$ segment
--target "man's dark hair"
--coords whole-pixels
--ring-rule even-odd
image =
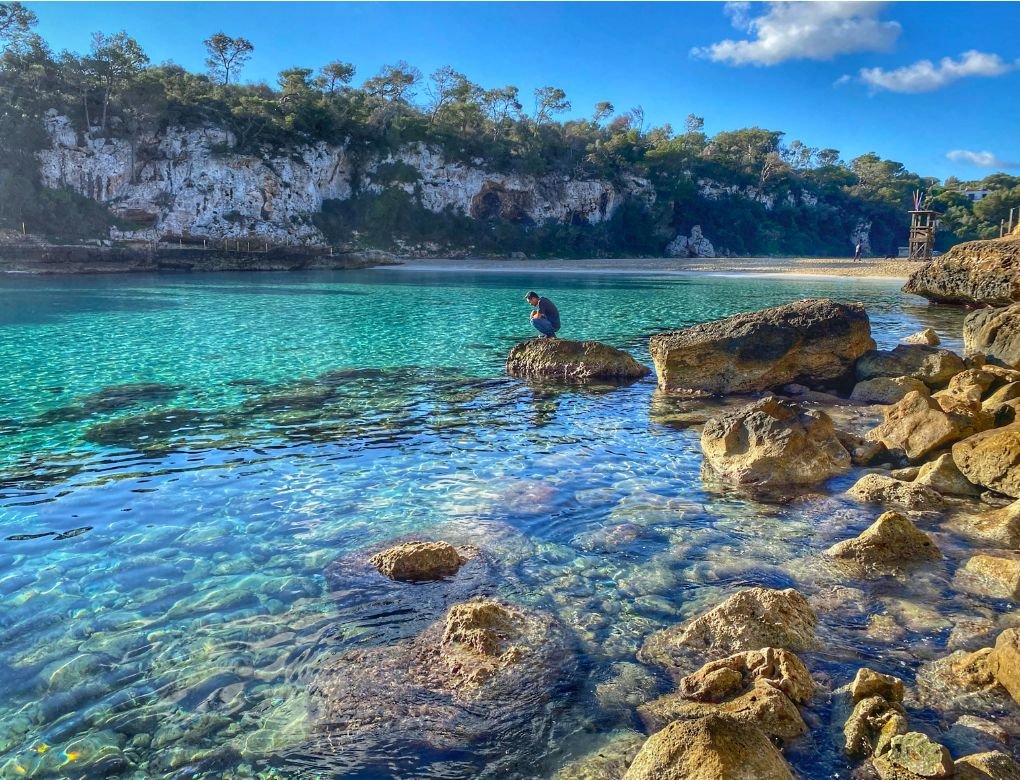
[[[541,297],[537,292],[533,291],[530,291],[526,294],[525,299],[538,299]]]

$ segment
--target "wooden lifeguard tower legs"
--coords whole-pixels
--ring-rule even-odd
[[[939,212],[923,209],[924,195],[917,190],[914,194],[914,208],[911,212],[911,222],[909,236],[908,260],[931,261],[935,237],[935,233]]]

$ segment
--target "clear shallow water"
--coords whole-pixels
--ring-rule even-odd
[[[547,776],[615,730],[636,726],[631,707],[614,705],[608,689],[664,691],[665,680],[633,664],[642,638],[712,605],[740,586],[759,584],[825,594],[839,584],[866,589],[866,600],[834,606],[822,618],[827,650],[809,658],[809,667],[841,684],[861,659],[907,677],[922,659],[942,654],[954,616],[986,616],[991,608],[949,588],[953,565],[968,547],[950,535],[939,536],[950,560],[905,580],[862,584],[827,571],[810,556],[869,524],[875,514],[822,494],[769,504],[703,486],[696,432],[669,423],[683,405],[657,395],[653,378],[625,388],[557,389],[503,378],[503,358],[512,344],[531,335],[522,294],[533,287],[555,299],[565,318],[564,337],[601,339],[648,360],[648,334],[815,295],[865,301],[881,347],[932,323],[943,333],[959,332],[960,311],[919,306],[888,281],[420,272],[399,269],[344,273],[0,279],[0,598],[0,776],[248,777]],[[499,588],[505,597],[557,614],[574,633],[579,664],[538,725],[511,724],[481,744],[429,751],[407,742],[328,745],[311,729],[307,689],[317,670],[347,647],[391,642],[421,629],[413,616],[395,617],[356,589],[331,589],[323,574],[331,560],[416,530],[490,544],[505,563]],[[844,772],[842,761],[804,742],[787,753],[806,777]],[[896,642],[873,627],[879,615],[900,616]]]

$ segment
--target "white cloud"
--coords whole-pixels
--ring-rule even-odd
[[[989,151],[982,151],[978,152],[966,150],[953,150],[947,153],[946,157],[953,162],[971,164],[979,167],[1003,169],[1012,168],[1020,168],[1020,162],[1009,162],[1001,160],[993,153]]]
[[[692,55],[734,65],[773,65],[792,59],[829,60],[841,54],[862,51],[886,51],[892,48],[901,31],[901,25],[896,21],[882,22],[877,17],[886,4],[871,2],[769,2],[765,14],[750,16],[751,9],[762,7],[741,3],[726,3],[725,10],[734,26],[752,36],[751,40],[725,40],[706,47],[692,49]]]
[[[929,60],[922,60],[907,66],[887,71],[877,67],[860,69],[859,78],[874,90],[886,90],[899,93],[917,93],[934,91],[961,79],[969,77],[993,77],[1002,75],[1016,68],[1018,64],[1005,62],[999,55],[970,50],[962,54],[958,61],[946,56],[936,65]]]

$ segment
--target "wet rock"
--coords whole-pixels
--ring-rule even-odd
[[[629,766],[645,742],[646,736],[629,728],[611,732],[589,753],[567,764],[554,774],[552,780],[619,780],[623,778]]]
[[[989,668],[989,659],[993,648],[984,648],[973,652],[957,651],[947,656],[922,665],[917,672],[915,693],[918,703],[923,706],[933,708],[947,714],[974,714],[983,716],[993,712],[1002,712],[1006,707],[1014,706],[1007,692],[999,684]]]
[[[920,380],[933,389],[943,386],[956,374],[966,369],[964,363],[959,356],[950,351],[933,347],[913,345],[899,345],[890,351],[872,350],[862,356],[855,364],[855,370],[858,380],[865,380],[880,377],[910,377]]]
[[[712,473],[727,481],[739,484],[770,485],[813,484],[848,470],[851,464],[850,456],[837,437],[830,418],[823,412],[806,410],[796,403],[771,396],[711,420],[704,427],[701,437],[701,446],[706,465]]]
[[[1009,755],[1001,751],[993,751],[984,753],[968,755],[961,758],[955,762],[956,780],[1020,780],[1020,765]]]
[[[903,702],[905,689],[902,680],[894,676],[877,672],[863,666],[858,671],[850,687],[850,693],[855,704],[868,697],[878,696],[889,702]]]
[[[897,768],[925,778],[939,778],[952,776],[954,771],[954,763],[947,748],[919,732],[910,732],[892,738],[888,751],[875,759],[875,767],[881,778],[897,778]]]
[[[931,510],[940,509],[944,503],[941,496],[929,487],[912,483],[905,483],[888,476],[877,474],[866,474],[847,491],[848,496],[859,502],[898,506],[912,510]]]
[[[956,589],[993,598],[1011,599],[1020,602],[1020,554],[1015,554],[1011,557],[1006,557],[1007,553],[1003,552],[995,556],[983,554],[976,555],[967,560],[966,564],[957,573],[953,583]]]
[[[879,695],[865,697],[855,702],[852,709],[843,726],[843,749],[848,755],[861,758],[879,754],[886,749],[894,736],[907,732],[907,723],[905,711],[900,703],[888,700]],[[839,712],[842,707],[838,707],[834,712]]]
[[[976,434],[954,444],[952,450],[953,458],[961,473],[971,482],[1015,498],[1020,498],[1020,422]]]
[[[862,403],[885,404],[894,404],[911,392],[918,392],[924,395],[929,395],[929,389],[922,380],[911,377],[902,376],[898,377],[878,377],[871,379],[859,381],[854,387],[849,399]]]
[[[1007,306],[1020,300],[1020,241],[1008,236],[998,240],[965,242],[954,247],[943,255],[915,271],[904,286],[902,291],[925,297],[934,302],[984,306]]]
[[[953,755],[968,756],[972,754],[999,750],[1005,747],[1009,741],[1009,734],[997,724],[987,719],[970,715],[964,715],[956,720],[946,734],[946,741]],[[960,761],[957,765],[958,777],[961,770]],[[1016,780],[1020,780],[1019,774]]]
[[[966,479],[956,466],[950,453],[945,453],[934,460],[924,464],[920,469],[915,481],[918,485],[924,485],[931,488],[942,495],[950,495],[972,497],[979,496],[982,490]]]
[[[681,679],[678,686],[678,692],[687,699],[704,702],[720,702],[744,690],[758,680],[762,680],[782,692],[797,704],[806,704],[815,694],[815,685],[806,667],[795,654],[785,649],[772,647],[735,654],[723,659],[707,663],[697,672]]]
[[[536,338],[516,345],[509,353],[506,363],[506,372],[512,376],[526,378],[541,378],[574,383],[584,383],[599,380],[620,381],[640,379],[650,373],[649,369],[624,352],[596,341],[574,341],[556,338]]]
[[[980,354],[985,356],[987,361],[1013,368],[1020,368],[1020,303],[1005,307],[980,309],[969,314],[965,320],[963,333],[965,354]]]
[[[835,433],[839,441],[850,454],[852,464],[856,466],[866,466],[878,457],[886,452],[885,446],[878,442],[871,441],[861,436],[837,429]]]
[[[762,731],[754,726],[725,716],[712,715],[696,720],[678,721],[670,724],[647,740],[623,780],[746,780],[793,780],[793,776],[783,757]]]
[[[952,630],[946,644],[947,650],[975,650],[993,643],[995,638],[999,631],[998,623],[990,618],[977,616],[962,616],[958,618],[954,616]]]
[[[969,513],[958,514],[952,517],[947,526],[952,531],[973,540],[996,547],[1011,549],[1020,548],[1020,501],[1015,501],[1002,508],[977,514]]]
[[[987,428],[992,420],[975,404],[975,408],[955,406],[948,413],[937,400],[916,392],[911,392],[898,402],[886,409],[884,422],[868,433],[868,438],[883,443],[890,451],[901,452],[909,459],[915,461],[933,451]]]
[[[881,569],[912,562],[941,559],[941,553],[929,536],[920,530],[907,518],[895,512],[885,512],[867,529],[856,538],[837,543],[826,552],[827,556],[840,560],[848,561],[865,570]]]
[[[843,376],[861,354],[874,348],[868,317],[862,304],[844,304],[826,299],[814,299],[745,314],[650,337],[650,349],[661,389],[668,391],[689,391],[713,394],[724,394],[759,391],[797,382],[811,384]]]
[[[664,666],[674,674],[693,667],[693,658],[718,658],[742,651],[768,647],[783,648],[798,652],[816,647],[815,630],[817,619],[807,600],[794,589],[776,590],[755,587],[740,591],[716,607],[677,626],[656,632],[646,639],[638,654],[640,661]]]
[[[494,600],[481,599],[452,606],[445,617],[414,637],[388,646],[353,650],[343,653],[320,670],[310,685],[312,716],[319,730],[328,735],[335,750],[355,740],[362,748],[368,738],[402,739],[444,749],[493,735],[494,730],[523,729],[537,739],[555,716],[560,684],[572,674],[577,663],[566,630],[551,616]]]
[[[417,582],[437,580],[454,575],[465,562],[455,547],[446,542],[410,542],[388,548],[371,557],[369,561],[380,573],[393,580]]]
[[[998,637],[992,652],[988,659],[988,667],[995,678],[1010,694],[1016,702],[1020,705],[1020,629],[1012,628],[1002,632]]]
[[[929,327],[919,332],[903,338],[901,341],[906,344],[932,346],[936,346],[941,342],[935,330]]]

